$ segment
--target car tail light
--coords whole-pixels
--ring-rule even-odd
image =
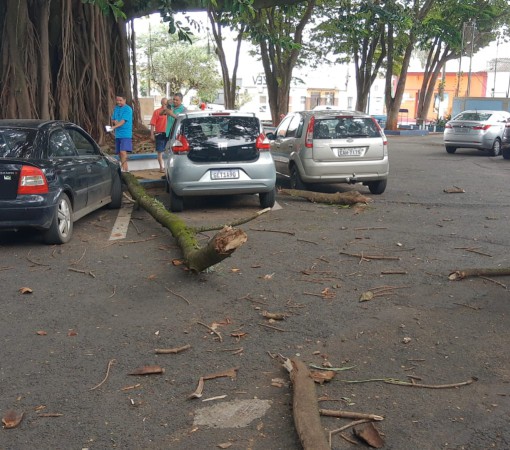
[[[310,119],[307,129],[305,139],[305,145],[308,149],[313,147],[313,134],[315,119],[313,115]]]
[[[260,133],[256,140],[256,148],[260,151],[270,150],[270,143],[268,139],[265,135],[264,133]]]
[[[172,152],[177,154],[178,153],[185,153],[189,151],[190,147],[189,148],[189,143],[184,135],[180,134],[179,133],[176,138],[172,145]]]
[[[49,190],[47,180],[42,170],[36,167],[23,165],[21,171],[18,186],[18,194],[24,195],[37,194],[43,194],[48,193]]]
[[[452,129],[453,128],[451,124],[447,123],[445,126],[445,129]]]
[[[488,124],[485,125],[473,126],[473,130],[481,130],[485,131],[489,129],[492,126]]]

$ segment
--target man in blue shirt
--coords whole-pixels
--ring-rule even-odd
[[[110,131],[115,131],[115,153],[119,155],[122,171],[128,172],[127,153],[132,151],[133,147],[132,140],[133,114],[132,108],[126,104],[126,97],[123,95],[116,95],[116,104],[111,118],[113,125]]]

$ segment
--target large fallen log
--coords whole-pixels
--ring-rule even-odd
[[[313,203],[321,203],[343,205],[354,205],[360,203],[367,203],[372,200],[356,191],[350,191],[342,193],[338,192],[334,193],[322,193],[303,190],[287,189],[281,189],[278,193],[285,195],[304,198]]]
[[[200,272],[220,262],[228,257],[247,240],[247,235],[242,230],[229,227],[225,227],[209,240],[206,246],[201,248],[196,238],[196,231],[192,228],[187,226],[185,222],[176,215],[167,211],[163,204],[153,197],[149,195],[138,181],[135,176],[126,171],[123,175],[123,179],[126,184],[131,195],[138,205],[145,209],[155,220],[168,229],[176,240],[182,251],[185,265],[192,271],[196,272]]]
[[[318,401],[316,395],[315,384],[307,367],[303,362],[296,358],[293,358],[285,360],[284,367],[288,370],[293,387],[293,410],[294,422],[302,445],[304,450],[330,450],[327,438],[321,424],[319,412]]]

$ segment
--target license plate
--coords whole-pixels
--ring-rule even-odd
[[[456,133],[465,134],[469,133],[470,129],[471,128],[465,127],[455,127],[454,129]]]
[[[339,157],[350,156],[363,156],[366,150],[366,147],[351,147],[347,148],[337,148],[337,153]]]
[[[239,170],[237,169],[219,169],[215,170],[211,170],[211,180],[232,179],[238,179],[239,177]]]

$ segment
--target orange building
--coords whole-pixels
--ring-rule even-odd
[[[460,84],[458,81],[458,72],[446,72],[443,101],[439,101],[438,94],[439,85],[442,79],[441,75],[439,76],[434,90],[436,98],[432,101],[426,118],[427,122],[436,120],[450,115],[452,110],[453,98],[457,96],[462,97],[467,95],[468,84],[470,84],[469,97],[486,97],[487,89],[487,72],[472,72],[470,81],[467,73],[461,73]],[[423,72],[408,72],[406,82],[404,94],[402,103],[400,107],[402,112],[400,113],[399,122],[415,122],[418,115],[417,111],[419,94],[422,86],[423,76]]]

